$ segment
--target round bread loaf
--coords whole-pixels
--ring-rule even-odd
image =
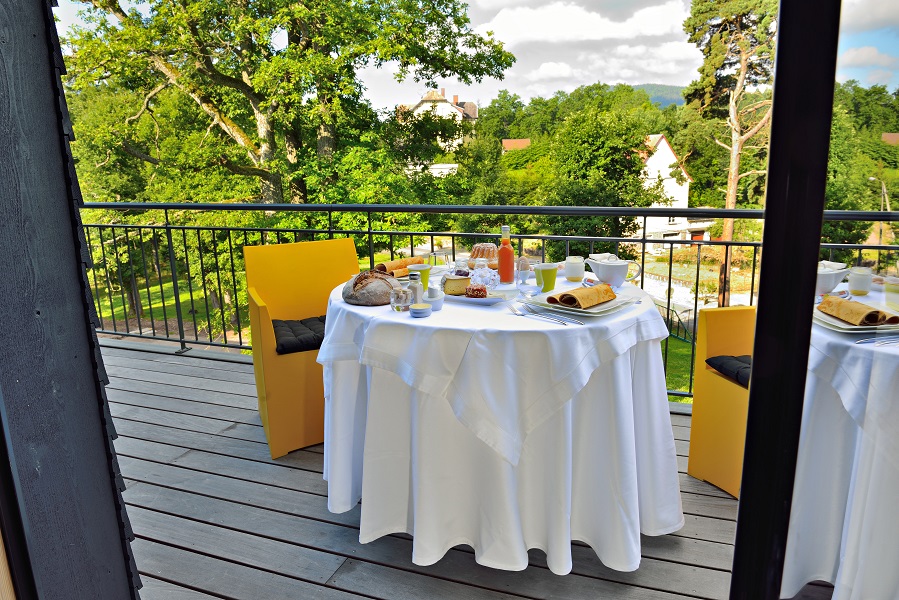
[[[498,269],[498,249],[496,245],[492,243],[480,243],[473,246],[468,262],[469,266],[472,270],[475,266],[475,259],[480,258],[486,258],[488,262],[488,268],[494,269]]]
[[[386,305],[390,303],[390,294],[393,289],[401,287],[400,283],[394,278],[378,271],[364,271],[348,281],[342,291],[342,296],[345,301],[350,304],[366,306],[375,306]]]

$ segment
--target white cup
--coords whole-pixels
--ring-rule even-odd
[[[583,280],[585,272],[585,265],[583,257],[579,256],[570,256],[566,258],[564,265],[564,274],[567,280],[575,282],[579,282]]]
[[[620,287],[626,281],[630,281],[638,277],[642,274],[642,267],[634,261],[618,259],[616,255],[610,255],[603,260],[598,261],[590,259],[586,261],[601,282],[607,283],[614,288]],[[632,264],[636,265],[638,269],[635,274],[628,276],[629,266]]]
[[[849,270],[848,280],[849,294],[861,296],[867,295],[871,288],[873,279],[873,273],[871,269],[867,267],[854,267]]]

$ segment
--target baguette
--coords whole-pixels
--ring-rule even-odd
[[[400,269],[406,268],[411,264],[424,264],[424,258],[420,256],[416,257],[411,257],[394,260],[376,264],[375,266],[375,270],[380,272],[387,273]]]

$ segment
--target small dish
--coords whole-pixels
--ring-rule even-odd
[[[417,318],[421,318],[430,316],[432,312],[432,305],[426,302],[416,304],[412,304],[409,309],[411,316]]]
[[[446,294],[440,291],[438,296],[432,297],[426,295],[423,299],[423,301],[428,303],[431,307],[431,311],[439,311],[442,309]],[[430,293],[430,287],[429,290]]]

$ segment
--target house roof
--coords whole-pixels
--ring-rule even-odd
[[[462,101],[455,104],[447,99],[441,91],[435,90],[429,90],[417,103],[410,105],[398,105],[398,110],[413,112],[425,104],[433,104],[445,102],[460,113],[463,119],[477,120],[478,116],[478,107],[476,103],[467,101]]]
[[[891,133],[883,132],[882,135],[882,141],[888,144],[893,145],[899,145],[899,133]]]
[[[517,139],[504,139],[501,141],[503,150],[506,151],[515,150],[519,150],[527,148],[532,144],[530,138],[519,138]]]
[[[676,153],[664,134],[651,134],[646,137],[645,143],[649,150],[639,152],[645,163],[654,154],[657,149],[663,142],[668,146],[678,163],[684,176],[686,177],[689,182],[693,182],[692,178],[685,169]]]

